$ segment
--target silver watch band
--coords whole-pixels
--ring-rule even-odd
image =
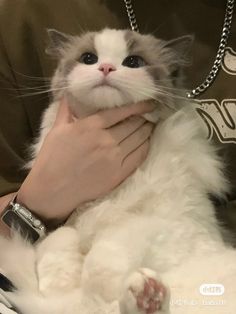
[[[19,229],[20,232],[23,236],[30,237],[32,241],[33,242],[37,241],[39,238],[43,238],[46,234],[46,227],[41,220],[37,217],[27,208],[21,204],[17,203],[16,198],[17,200],[17,194],[8,205],[5,209],[2,215],[1,220],[12,229],[12,227],[17,230]]]
[[[16,202],[17,196],[17,194],[10,203],[13,207],[13,210],[17,213],[27,222],[34,228],[38,231],[41,236],[44,236],[46,233],[46,228],[45,226],[40,219],[33,215],[29,209],[20,204]]]

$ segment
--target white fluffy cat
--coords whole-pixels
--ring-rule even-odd
[[[124,105],[147,99],[159,100],[155,114],[146,118],[158,120],[157,126],[152,137],[151,146],[148,157],[141,167],[122,184],[106,197],[86,205],[86,210],[79,208],[67,225],[56,230],[41,242],[34,246],[18,238],[12,240],[0,239],[0,266],[17,287],[17,292],[7,293],[7,297],[25,314],[119,314],[169,314],[236,314],[236,251],[223,242],[209,194],[213,193],[222,197],[227,190],[228,186],[223,174],[223,168],[214,148],[206,139],[199,121],[188,103],[172,95],[178,83],[178,68],[184,64],[184,56],[191,38],[184,37],[168,42],[156,39],[150,35],[143,35],[129,31],[106,29],[98,33],[88,33],[80,37],[66,36],[55,31],[49,31],[52,42],[49,52],[58,55],[60,62],[52,82],[52,88],[56,90],[53,102],[46,111],[43,117],[40,136],[33,148],[35,157],[52,125],[57,112],[59,98],[63,95],[69,98],[74,112],[78,114],[76,105],[78,100],[88,114],[104,108]],[[223,295],[213,296],[199,294],[199,287],[204,284],[222,284],[225,290]],[[105,80],[103,71],[99,70],[100,64],[110,64]]]

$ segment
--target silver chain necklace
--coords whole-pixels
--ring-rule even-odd
[[[208,87],[212,84],[218,73],[220,69],[221,65],[225,52],[225,50],[228,40],[232,23],[234,4],[234,0],[227,0],[227,2],[224,20],[221,37],[215,60],[211,69],[209,73],[206,77],[204,81],[191,91],[187,93],[187,98],[193,98],[201,94],[208,89]],[[132,30],[139,32],[139,30],[136,18],[132,4],[132,0],[124,0],[129,20],[130,25]]]

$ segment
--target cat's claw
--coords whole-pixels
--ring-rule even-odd
[[[158,278],[156,273],[149,269],[143,268],[131,275],[126,284],[127,293],[126,297],[123,297],[123,304],[121,304],[121,312],[127,314],[131,313],[154,314],[164,314],[168,313],[169,298],[168,294],[168,290]]]

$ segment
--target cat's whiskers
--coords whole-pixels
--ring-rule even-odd
[[[45,90],[47,87],[47,89],[52,86],[50,85],[52,84],[48,83],[44,85],[31,86],[19,85],[17,87],[7,88],[2,88],[5,90],[14,91],[23,92],[29,90]]]
[[[175,95],[166,92],[161,89],[160,89],[155,86],[148,86],[144,87],[143,85],[135,84],[121,80],[119,80],[119,79],[115,81],[119,83],[121,88],[123,89],[130,90],[141,95],[145,97],[145,99],[151,99],[155,101],[160,102],[160,97],[158,96],[163,96],[165,97],[161,99],[161,103],[167,107],[172,110],[176,110],[176,108],[167,101],[167,99],[174,98],[176,99]],[[153,95],[155,94],[156,96]]]
[[[47,88],[51,87],[51,84],[46,84],[48,85],[34,86],[35,87],[31,86],[32,87],[28,86],[20,85],[20,87],[18,88],[14,88],[14,90],[20,91],[35,90],[45,90],[45,88]]]
[[[158,83],[158,86],[164,90],[166,90],[173,91],[173,95],[179,97],[179,96],[184,98],[185,100],[186,98],[185,96],[181,96],[181,95],[185,95],[186,94],[188,90],[186,89],[170,86],[162,85],[161,86],[159,82],[162,82],[160,83],[167,81],[171,82],[171,80],[156,80],[154,81],[157,85]]]
[[[159,98],[154,96],[152,91],[150,94],[150,90],[146,89],[147,90],[142,89],[141,91],[140,87],[138,90],[136,90],[137,93],[145,97],[144,100],[147,99],[145,100],[149,100],[151,99],[157,102],[160,102],[160,99]],[[163,99],[162,102],[162,103],[172,110],[174,109],[173,106],[170,106],[167,101],[166,103]],[[125,86],[128,90],[129,89],[133,90],[134,88],[127,85]],[[160,93],[159,94],[160,96]]]
[[[148,98],[146,99],[152,99],[157,101],[159,100],[154,94],[158,95],[162,95],[162,90],[153,87],[147,86],[146,87],[142,85],[138,84],[131,83],[126,81],[117,79],[116,81],[120,86],[120,87],[124,89],[128,89],[146,97]]]
[[[68,86],[63,87],[57,88],[52,88],[45,90],[35,92],[29,93],[22,95],[16,96],[19,97],[26,97],[38,95],[44,94],[48,94],[53,92],[55,91],[59,91],[68,89]]]
[[[52,78],[50,77],[42,76],[44,77],[36,76],[32,76],[24,74],[13,69],[13,72],[20,76],[24,77],[31,80],[47,81],[50,82]]]
[[[160,96],[165,96],[165,97],[173,99],[186,100],[186,97],[181,95],[178,95],[177,92],[182,93],[184,92],[180,89],[163,85],[158,84],[158,86],[148,86],[144,87],[143,85],[137,84],[135,81],[134,83],[129,81],[116,79],[116,82],[121,83],[122,87],[131,89],[140,94],[144,92],[151,98],[157,100],[152,94],[154,93]],[[173,93],[168,92],[170,91],[173,91]],[[158,81],[161,82],[161,80]]]

